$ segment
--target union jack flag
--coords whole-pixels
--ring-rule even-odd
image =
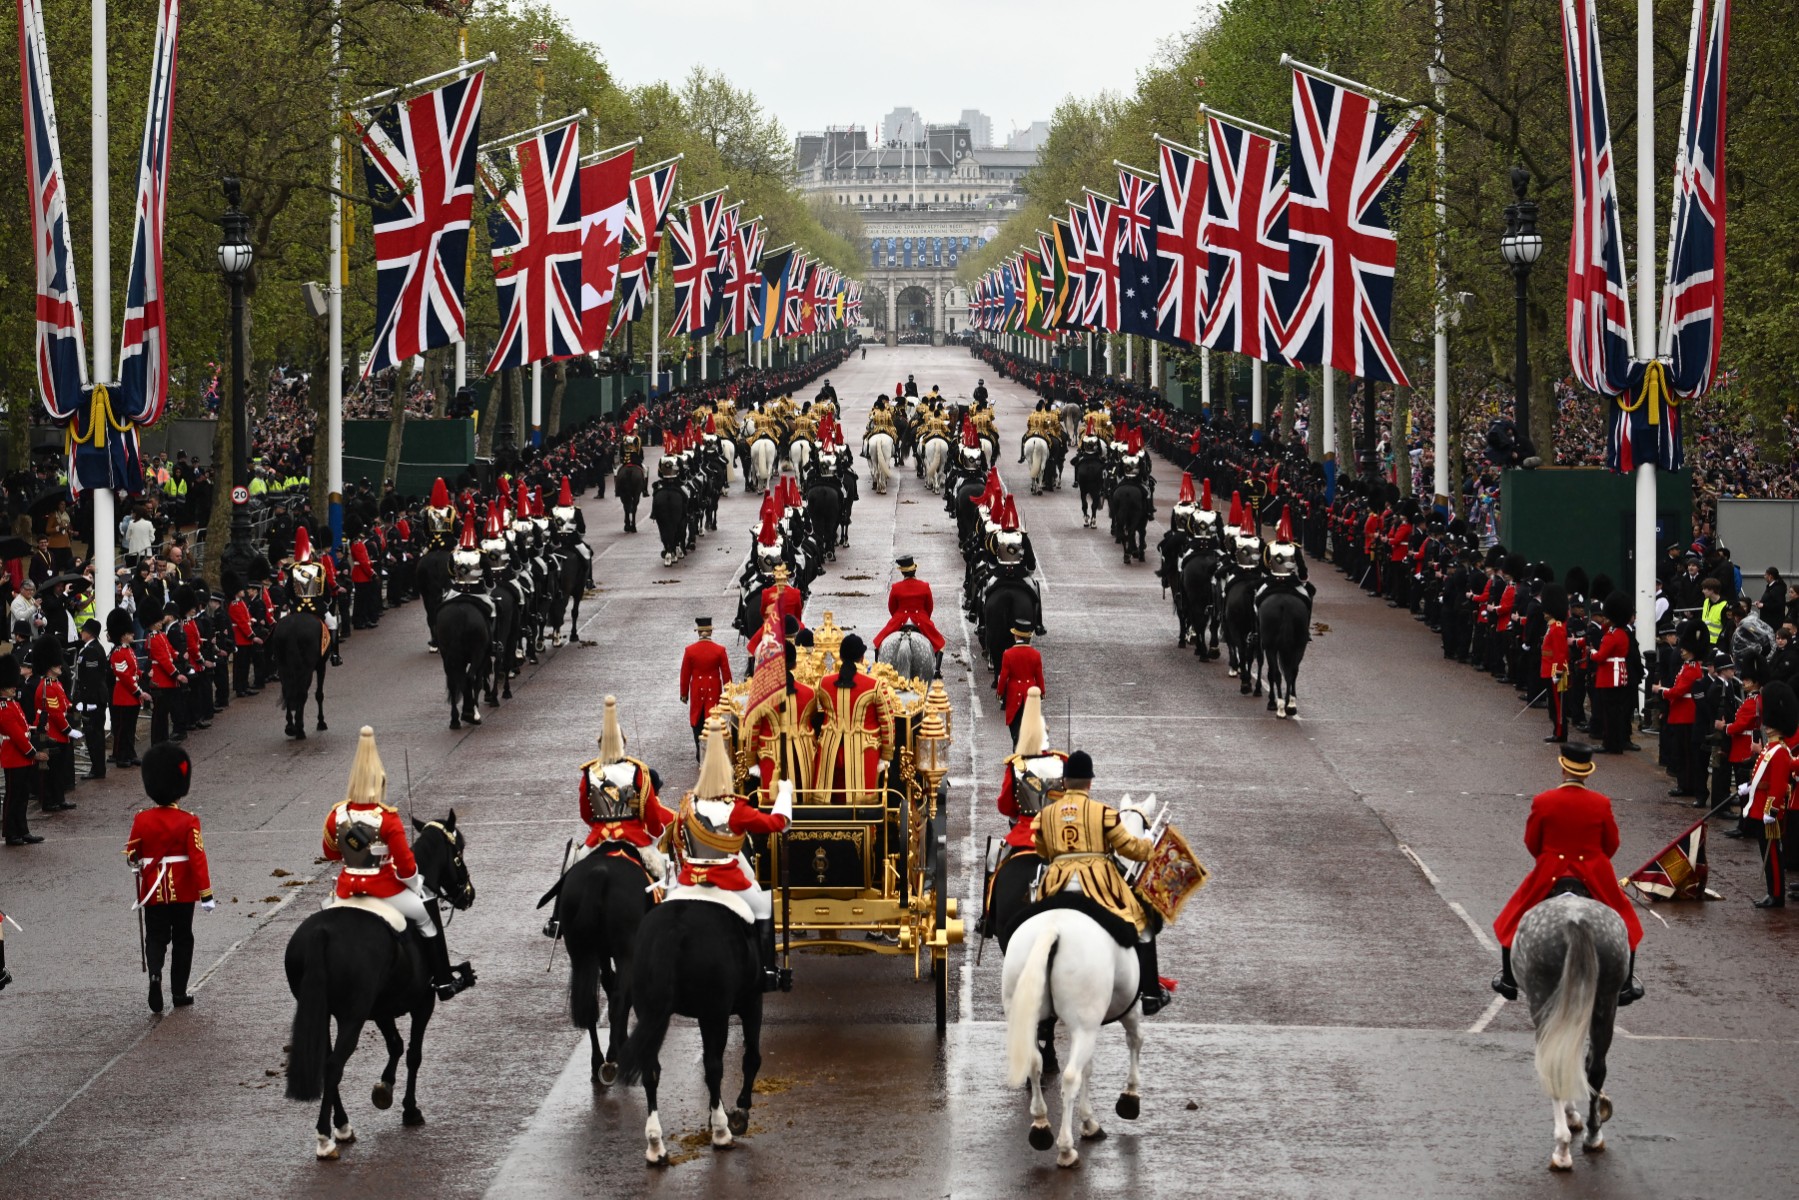
[[[852,281],[847,285],[845,309],[845,320],[848,325],[860,325],[863,319],[862,302],[862,284],[857,281]]]
[[[488,217],[501,331],[485,373],[581,353],[582,214],[579,181],[579,127],[573,120],[504,151],[516,175],[509,187],[494,170],[483,171],[483,186],[498,203]]]
[[[807,331],[805,327],[809,312],[807,297],[812,267],[805,255],[796,251],[789,259],[786,282],[782,289],[782,311],[776,337],[793,337]]]
[[[1119,228],[1115,213],[1117,203],[1088,193],[1086,200],[1086,243],[1083,250],[1085,274],[1083,325],[1094,330],[1116,331],[1119,272],[1117,249]]]
[[[673,277],[677,311],[671,331],[696,336],[710,333],[716,316],[713,294],[719,267],[718,237],[725,208],[722,196],[715,195],[690,204],[668,227],[674,252]]]
[[[379,111],[363,124],[361,140],[366,182],[373,205],[373,238],[377,268],[376,338],[364,375],[396,366],[430,348],[452,344],[464,338],[466,280],[484,72],[478,73]]]
[[[1724,107],[1731,0],[1711,0],[1709,30],[1703,30],[1709,0],[1695,0],[1690,49],[1690,85],[1686,99],[1674,189],[1673,214],[1662,310],[1660,354],[1669,360],[1672,387],[1685,398],[1700,395],[1710,389],[1716,372],[1723,327],[1725,242]]]
[[[1120,198],[1114,210],[1119,226],[1119,252],[1140,259],[1148,259],[1154,252],[1153,238],[1154,234],[1153,206],[1156,184],[1128,170],[1120,169],[1118,175]]]
[[[1616,396],[1631,388],[1633,340],[1619,209],[1597,23],[1596,0],[1563,0],[1563,25],[1566,68],[1570,100],[1573,196],[1568,276],[1567,335],[1572,370],[1582,385],[1605,396]]]
[[[670,162],[633,177],[626,215],[624,248],[621,252],[617,297],[614,303],[611,332],[615,334],[624,323],[641,317],[649,299],[656,257],[660,245],[663,222],[674,191],[678,162]]]
[[[34,255],[36,274],[36,348],[38,385],[46,410],[59,421],[73,421],[82,410],[88,382],[84,328],[81,315],[65,186],[39,0],[18,0],[27,177],[31,187]]]
[[[1207,193],[1208,294],[1213,302],[1201,337],[1205,347],[1238,352],[1263,361],[1280,362],[1286,327],[1278,307],[1277,292],[1288,271],[1287,219],[1288,188],[1278,169],[1276,143],[1208,113],[1208,144],[1211,154]]]
[[[1204,158],[1181,147],[1160,143],[1160,173],[1164,217],[1157,230],[1157,252],[1168,268],[1158,303],[1158,324],[1163,336],[1191,345],[1198,345],[1206,318],[1208,262],[1204,223],[1207,187],[1207,165]]]
[[[1068,296],[1064,305],[1060,323],[1063,327],[1074,329],[1084,328],[1087,297],[1086,276],[1087,216],[1085,206],[1069,203],[1067,227],[1070,235],[1065,239],[1068,283]]]
[[[120,398],[116,405],[119,415],[144,428],[154,424],[164,412],[168,396],[168,324],[163,291],[164,244],[179,18],[179,0],[161,0],[144,135],[140,153],[138,189],[134,212],[133,251],[128,273],[118,368]],[[128,448],[127,477],[122,484],[128,491],[140,491],[142,478],[134,444]]]
[[[764,234],[759,221],[735,230],[727,245],[727,268],[723,291],[725,308],[723,333],[744,334],[752,327],[756,297],[761,289],[762,277],[757,268],[764,241]]]
[[[1396,123],[1382,115],[1376,102],[1361,92],[1294,71],[1290,183],[1288,206],[1290,261],[1283,306],[1289,324],[1281,352],[1290,362],[1328,365],[1357,376],[1406,385],[1410,382],[1390,340],[1397,247],[1389,211],[1406,171],[1405,157],[1417,135],[1417,121],[1409,116]]]

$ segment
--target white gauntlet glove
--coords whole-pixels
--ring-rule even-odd
[[[793,804],[793,787],[791,781],[781,780],[777,787],[776,799],[771,811],[776,816],[780,817],[784,823],[790,822],[792,818]]]

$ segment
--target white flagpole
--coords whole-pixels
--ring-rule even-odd
[[[343,526],[343,470],[342,439],[344,373],[342,299],[345,269],[343,248],[342,143],[343,120],[340,71],[334,70],[333,77],[331,157],[332,209],[329,236],[327,303],[328,338],[327,427],[325,442],[328,518],[333,548],[341,546]],[[341,67],[342,55],[341,6],[338,6],[333,28],[333,68]],[[319,454],[315,443],[313,470],[317,470]]]
[[[1335,453],[1336,447],[1335,429],[1336,383],[1335,368],[1327,363],[1322,368],[1323,385],[1322,390],[1322,412],[1319,416],[1323,423],[1322,440],[1322,453],[1327,454]]]
[[[659,254],[650,254],[646,265],[652,297],[652,330],[650,354],[650,368],[651,374],[646,398],[655,396],[659,381],[660,345],[660,303]]]
[[[456,391],[460,392],[466,385],[467,376],[466,310],[464,337],[456,339],[454,359],[454,384]],[[465,67],[468,63],[468,30],[466,22],[459,20],[457,34],[459,67]],[[472,222],[469,231],[469,242],[472,249],[474,239],[474,231]]]
[[[1437,500],[1449,505],[1451,442],[1449,434],[1449,394],[1448,305],[1446,185],[1446,141],[1443,112],[1447,110],[1447,77],[1441,65],[1443,52],[1442,38],[1445,15],[1444,0],[1435,0],[1436,58],[1429,72],[1435,87],[1435,97],[1439,111],[1433,119],[1433,139],[1437,173],[1436,185],[1436,279],[1437,301],[1434,318],[1433,391],[1433,493]],[[1326,424],[1326,439],[1332,438],[1331,426]]]
[[[1655,270],[1655,147],[1653,38],[1654,0],[1638,0],[1637,125],[1637,355],[1644,363],[1653,360],[1658,348]],[[1654,590],[1657,490],[1655,458],[1651,457],[1639,467],[1636,477],[1634,545],[1637,643],[1645,658],[1653,653],[1655,638]]]
[[[1251,412],[1252,428],[1263,427],[1265,399],[1264,362],[1259,359],[1251,359]]]
[[[107,43],[107,0],[93,0],[91,14],[91,72],[92,188],[93,304],[90,310],[93,351],[92,387],[112,387],[112,320],[110,294],[110,238]],[[93,556],[95,568],[94,615],[104,625],[113,606],[117,535],[114,491],[104,486],[93,489]]]
[[[1149,386],[1153,389],[1159,386],[1158,382],[1160,373],[1159,350],[1159,342],[1154,339],[1149,339]]]
[[[1203,408],[1209,410],[1211,405],[1212,380],[1210,370],[1209,348],[1202,347],[1200,352],[1201,364],[1201,403]]]

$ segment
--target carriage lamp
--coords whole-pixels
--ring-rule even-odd
[[[947,772],[947,754],[948,732],[940,715],[927,706],[925,714],[919,725],[916,736],[919,773],[923,775],[927,784],[926,810],[934,814],[940,786]]]
[[[925,708],[926,714],[934,714],[939,721],[943,739],[947,742],[953,735],[952,710],[943,682],[940,677],[932,680],[927,693]]]

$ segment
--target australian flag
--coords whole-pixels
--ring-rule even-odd
[[[1162,339],[1163,335],[1158,317],[1158,304],[1169,266],[1158,252],[1158,227],[1168,220],[1159,184],[1131,171],[1119,170],[1120,201],[1112,209],[1118,224],[1118,260],[1117,323],[1118,332]]]

